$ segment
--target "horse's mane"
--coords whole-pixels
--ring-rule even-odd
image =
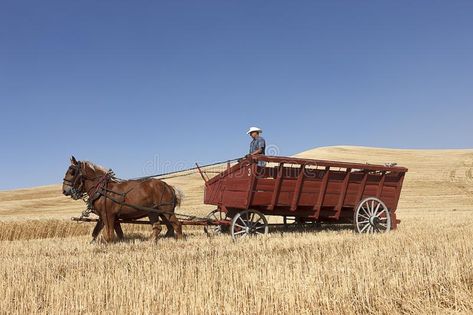
[[[104,174],[109,172],[112,169],[108,169],[102,166],[89,161],[81,161],[91,167],[93,171],[97,171],[105,173]],[[109,178],[113,181],[119,182],[122,181],[121,179],[117,178],[113,172],[112,170],[113,177]]]

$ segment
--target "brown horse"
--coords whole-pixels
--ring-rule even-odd
[[[104,239],[108,242],[114,240],[114,229],[119,239],[123,239],[123,232],[117,219],[133,220],[148,217],[152,225],[154,238],[156,241],[162,229],[160,219],[166,225],[168,230],[165,236],[174,236],[176,231],[176,238],[182,238],[182,226],[174,212],[175,207],[180,205],[181,199],[180,193],[173,187],[160,180],[152,178],[147,178],[135,180],[120,180],[114,177],[112,172],[90,162],[86,161],[78,161],[71,156],[71,164],[66,172],[63,183],[63,194],[77,200],[87,194],[89,206],[96,215],[100,216],[92,234],[94,241],[102,229],[105,228]],[[157,211],[148,211],[153,208]]]

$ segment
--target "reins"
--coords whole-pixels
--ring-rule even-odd
[[[204,165],[189,168],[175,171],[173,171],[162,173],[140,177],[132,178],[129,180],[144,180],[157,177],[162,180],[162,179],[166,179],[178,177],[188,176],[195,173],[200,168],[205,168],[222,164],[234,162],[239,160],[241,158],[236,158],[234,159],[226,160]],[[178,173],[190,172],[191,171],[195,171],[193,172],[184,174],[180,174]]]

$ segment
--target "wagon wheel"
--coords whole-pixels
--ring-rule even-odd
[[[380,199],[373,197],[368,197],[361,201],[355,211],[354,218],[355,231],[359,233],[382,233],[389,232],[391,228],[391,219],[390,212],[386,205]]]
[[[207,219],[210,221],[230,221],[230,217],[229,219],[226,212],[225,212],[220,209],[216,209],[212,211],[207,215]],[[204,228],[205,233],[210,236],[211,235],[216,235],[220,234],[224,232],[228,232],[228,226],[224,225],[206,225]]]
[[[243,238],[247,236],[256,235],[263,235],[268,233],[268,223],[266,218],[261,212],[254,210],[246,210],[236,214],[233,218],[231,224],[231,234],[233,239]]]

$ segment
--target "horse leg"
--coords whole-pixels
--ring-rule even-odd
[[[103,229],[104,225],[103,221],[100,219],[99,219],[96,224],[93,230],[92,235],[92,239],[91,243],[94,243],[96,240],[101,230]]]
[[[174,213],[170,215],[169,216],[169,220],[176,233],[175,238],[177,239],[181,239],[182,237],[182,224],[177,218],[175,214]]]
[[[121,226],[120,222],[117,220],[116,220],[114,225],[114,229],[116,233],[119,240],[122,241],[124,238],[124,234],[122,229]]]
[[[114,237],[115,217],[116,216],[111,215],[107,215],[109,216],[106,216],[104,221],[105,229],[104,238],[107,243],[113,241]]]
[[[159,220],[159,216],[158,215],[153,213],[148,216],[151,224],[152,226],[153,234],[152,232],[151,238],[154,238],[154,241],[157,242],[158,240],[159,235],[162,230],[161,224]]]
[[[170,222],[170,220],[165,216],[167,215],[161,215],[162,220],[165,224],[167,228],[167,234],[166,232],[165,237],[175,237],[175,231],[173,226]]]

